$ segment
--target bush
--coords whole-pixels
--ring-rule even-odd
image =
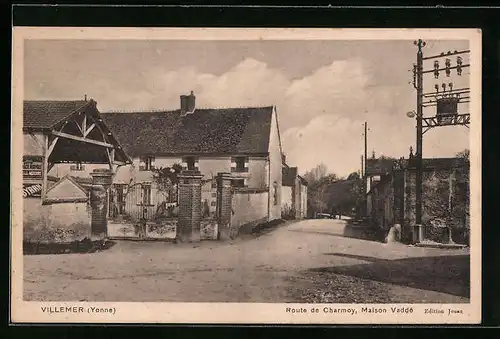
[[[295,219],[296,213],[295,209],[292,207],[288,205],[287,205],[283,207],[281,212],[283,220],[291,220]]]

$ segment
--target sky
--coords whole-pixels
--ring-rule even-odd
[[[411,40],[348,40],[284,41],[257,40],[253,41],[105,40],[25,40],[24,90],[25,100],[79,100],[87,96],[97,101],[100,112],[119,111],[175,110],[180,106],[179,96],[194,91],[198,108],[276,106],[278,116],[282,147],[290,166],[297,166],[301,174],[321,163],[325,164],[331,173],[344,176],[361,169],[361,157],[364,152],[363,125],[368,122],[368,155],[408,157],[410,145],[415,147],[415,119],[407,118],[406,113],[416,109],[416,93],[411,83],[412,77],[411,68],[416,59],[416,48]],[[435,128],[425,133],[423,141],[423,157],[449,157],[469,146],[469,133],[465,126]],[[465,68],[460,78],[454,72],[448,79],[443,73],[437,81],[430,72],[424,78],[424,92],[434,92],[434,85],[452,82],[454,88],[469,87],[469,69]],[[470,48],[468,41],[427,41],[423,56]],[[435,106],[424,109],[425,116],[435,116]],[[433,59],[424,62],[424,69],[433,69]],[[468,113],[468,104],[461,104],[458,112]],[[464,64],[468,64],[468,56],[464,55]]]

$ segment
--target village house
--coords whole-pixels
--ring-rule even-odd
[[[63,101],[23,101],[23,212],[25,241],[31,241],[35,238],[47,236],[44,232],[65,234],[65,239],[69,241],[91,236],[92,213],[89,199],[90,193],[90,185],[83,186],[67,173],[58,175],[54,168],[59,164],[67,166],[86,166],[104,169],[111,176],[117,167],[131,162],[101,117],[94,100],[86,100]]]
[[[424,239],[440,242],[453,242],[467,244],[470,225],[469,220],[469,165],[467,160],[462,158],[430,158],[423,159],[422,224],[424,228]],[[403,241],[411,242],[414,235],[415,215],[415,198],[416,170],[414,158],[394,160],[384,159],[377,162],[377,158],[367,162],[367,173],[381,177],[377,181],[372,181],[370,189],[367,193],[369,204],[368,215],[372,221],[374,226],[387,231],[391,226],[398,224],[402,226],[402,235]]]
[[[178,163],[185,170],[201,172],[202,177],[202,205],[211,214],[216,213],[217,184],[215,179],[218,173],[230,173],[233,188],[232,207],[232,224],[238,227],[252,227],[259,223],[281,218],[282,180],[282,153],[277,113],[275,107],[216,108],[197,108],[195,104],[195,94],[180,96],[180,108],[172,111],[121,112],[102,113],[103,120],[113,131],[125,151],[132,159],[132,164],[119,167],[113,180],[115,214],[142,213],[135,206],[148,207],[147,213],[154,213],[160,198],[153,176],[153,169],[171,167]],[[132,186],[140,188],[134,200],[141,200],[142,204],[130,203],[123,197],[132,195],[125,191]],[[175,195],[169,202],[177,202]]]
[[[307,181],[299,175],[297,167],[290,167],[284,161],[282,171],[282,214],[283,218],[296,219],[302,219],[307,217]]]

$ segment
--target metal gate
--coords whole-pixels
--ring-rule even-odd
[[[130,186],[116,184],[112,186],[110,194],[109,215],[111,220],[108,224],[108,237],[113,238],[156,239],[175,238],[176,232],[178,211],[177,194],[177,186],[168,192],[165,192],[148,183],[138,183]]]

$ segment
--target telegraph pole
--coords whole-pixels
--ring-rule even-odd
[[[364,175],[364,158],[362,154],[361,156],[361,176],[363,179]]]
[[[416,68],[417,76],[416,80],[417,102],[417,111],[416,118],[417,122],[416,131],[416,194],[416,223],[419,233],[419,239],[421,242],[423,236],[422,223],[422,150],[423,129],[422,125],[423,111],[422,99],[423,89],[423,55],[422,48],[426,43],[420,39],[416,42],[417,48],[418,46]]]
[[[363,184],[364,202],[364,215],[367,216],[368,212],[368,204],[367,200],[366,195],[368,192],[367,188],[368,184],[367,165],[367,134],[368,130],[367,123],[365,120],[364,125],[364,159],[363,156],[361,157],[363,173],[362,180]]]
[[[367,157],[367,123],[365,120],[364,127],[364,172],[366,175]]]
[[[470,94],[470,88],[454,89],[451,81],[448,85],[450,91],[446,93],[446,84],[442,84],[443,92],[439,92],[439,85],[435,85],[436,93],[423,93],[423,78],[424,74],[433,72],[435,79],[438,79],[440,71],[444,70],[448,78],[451,74],[451,70],[456,68],[458,77],[462,75],[462,68],[470,67],[470,64],[463,65],[461,56],[457,56],[457,66],[452,67],[450,57],[454,55],[465,54],[471,52],[467,50],[443,53],[433,56],[423,57],[422,48],[427,44],[420,39],[414,42],[418,49],[416,63],[413,68],[413,85],[417,93],[417,112],[407,112],[408,117],[414,117],[416,114],[416,152],[415,156],[416,184],[415,222],[418,229],[418,242],[424,241],[424,231],[422,223],[422,206],[423,172],[422,141],[424,133],[433,127],[460,125],[468,127],[470,120],[470,113],[458,114],[457,104],[462,103],[466,103],[470,97],[461,97],[462,94]],[[423,70],[423,64],[424,60],[434,59],[445,58],[445,68],[440,68],[438,59],[434,61],[434,70]],[[432,117],[424,117],[423,112],[423,107],[437,106],[436,115]],[[435,97],[434,101],[433,99],[423,102],[424,98]]]

